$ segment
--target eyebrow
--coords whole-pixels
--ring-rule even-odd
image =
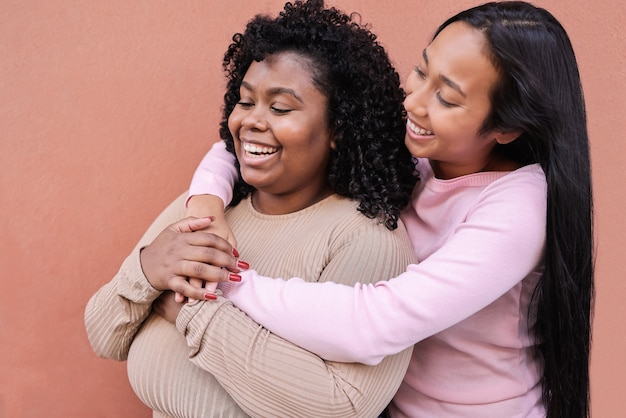
[[[463,91],[459,85],[451,80],[447,77],[443,75],[440,75],[440,80],[451,88],[456,91],[462,96],[465,98],[467,97],[466,93]],[[426,64],[427,66],[429,62],[426,50],[425,48],[422,53],[422,56]]]
[[[292,96],[300,102],[304,103],[300,96],[292,89],[284,87],[276,87],[272,88],[268,91],[269,95],[273,96],[281,94],[286,94]],[[254,87],[250,84],[242,80],[241,86],[247,89],[247,90],[254,91]]]

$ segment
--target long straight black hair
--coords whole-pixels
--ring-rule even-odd
[[[545,269],[533,295],[538,311],[527,313],[535,319],[534,336],[541,358],[543,395],[548,417],[589,417],[589,361],[594,290],[593,277],[594,273],[593,212],[588,133],[583,93],[574,52],[566,31],[551,13],[525,2],[510,1],[487,3],[464,11],[444,22],[437,30],[435,36],[451,23],[461,21],[482,32],[485,37],[489,56],[500,75],[500,81],[492,93],[492,110],[482,130],[497,129],[503,131],[521,129],[524,133],[510,145],[497,145],[497,151],[522,164],[540,163],[545,173],[547,182],[547,217]]]

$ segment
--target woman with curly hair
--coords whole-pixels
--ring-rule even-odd
[[[394,277],[416,259],[399,214],[408,202],[416,180],[412,158],[403,144],[403,96],[398,76],[373,33],[334,8],[326,9],[321,1],[288,3],[277,18],[258,15],[249,22],[244,32],[235,35],[223,59],[228,80],[220,133],[229,152],[236,157],[237,188],[224,216],[239,239],[239,251],[265,275],[296,276],[323,283],[327,277],[343,277],[342,283],[351,285],[367,277]],[[411,347],[375,366],[328,362],[268,332],[231,304],[218,310],[204,300],[178,304],[172,291],[183,291],[169,268],[188,265],[185,260],[198,258],[215,237],[203,231],[190,232],[211,220],[184,218],[185,195],[181,196],[157,218],[122,266],[118,274],[89,300],[84,317],[91,345],[100,356],[128,362],[129,381],[139,398],[154,411],[154,417],[248,416],[357,417],[376,416],[390,402],[408,367]],[[241,276],[230,271],[229,280],[237,282]],[[214,293],[205,291],[203,299],[217,299]],[[181,270],[184,277],[195,275]]]
[[[327,118],[336,146],[332,147],[328,168],[328,182],[337,194],[359,201],[359,211],[371,218],[379,218],[389,229],[394,229],[415,183],[414,168],[409,151],[402,144],[405,128],[402,101],[405,95],[399,87],[399,76],[391,64],[382,46],[377,43],[374,34],[334,8],[324,9],[324,1],[286,3],[285,9],[277,19],[260,16],[249,22],[245,34],[236,34],[224,58],[224,68],[228,78],[220,134],[229,152],[234,153],[233,136],[228,125],[229,116],[240,102],[240,86],[250,65],[278,52],[291,51],[310,58],[315,86],[328,98]],[[206,181],[213,178],[208,165],[201,163],[190,188],[190,195],[201,194]],[[237,170],[237,180],[231,204],[236,204],[253,190]],[[313,24],[313,18],[319,19],[319,23]],[[225,145],[220,142],[217,147]]]

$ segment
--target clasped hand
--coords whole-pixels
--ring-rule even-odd
[[[246,263],[237,261],[236,252],[228,241],[214,234],[201,230],[209,227],[213,220],[209,218],[196,218],[188,217],[169,226],[157,236],[151,244],[141,250],[140,257],[141,264],[145,277],[155,289],[164,291],[170,290],[187,298],[199,300],[214,299],[215,295],[201,286],[189,283],[189,278],[193,278],[208,282],[237,281],[241,278],[237,274]]]

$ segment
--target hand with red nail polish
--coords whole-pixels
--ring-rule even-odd
[[[212,219],[208,217],[199,219],[195,218],[186,218],[169,226],[164,230],[147,246],[142,249],[140,255],[141,266],[145,276],[153,287],[158,290],[171,290],[179,294],[173,298],[175,302],[186,302],[186,298],[200,300],[207,300],[206,294],[213,295],[217,281],[234,281],[228,273],[237,273],[243,268],[249,268],[248,264],[237,259],[233,254],[236,250],[224,239],[212,233],[208,233],[203,230],[212,223]],[[214,283],[206,288],[202,288],[205,282]],[[190,278],[194,279],[190,284]]]
[[[192,195],[187,202],[187,216],[191,216],[199,218],[209,215],[212,219],[211,224],[201,230],[209,232],[221,237],[229,242],[233,246],[232,255],[237,258],[240,256],[236,249],[237,242],[231,229],[224,216],[224,204],[220,198],[212,195]],[[198,288],[203,288],[209,292],[214,293],[217,287],[217,283],[209,283],[193,277],[188,280],[190,284]],[[176,300],[182,303],[186,299],[182,294],[176,293]],[[245,269],[250,267],[239,267]]]

